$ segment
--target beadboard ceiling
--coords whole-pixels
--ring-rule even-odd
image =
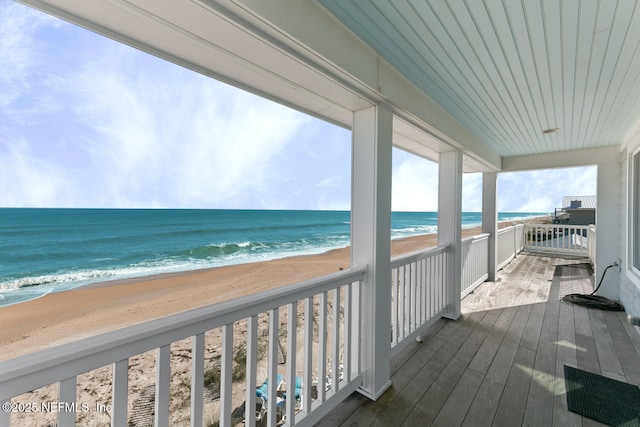
[[[504,157],[619,145],[640,117],[640,2],[633,0],[411,0],[317,0],[332,14],[373,49],[488,145]]]

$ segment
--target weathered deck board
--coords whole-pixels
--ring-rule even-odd
[[[471,361],[469,368],[483,374],[486,374],[497,351],[504,338],[509,325],[513,319],[517,310],[513,309],[504,309],[501,313],[494,326],[480,347],[478,351]]]
[[[627,339],[627,333],[621,321],[620,317],[610,312],[605,312],[604,315],[607,328],[611,336],[615,351],[618,356],[622,369],[624,377],[626,382],[640,386],[640,367],[636,362],[638,356],[631,340]]]
[[[623,370],[614,347],[607,327],[605,323],[603,313],[596,310],[590,310],[589,314],[593,331],[600,366],[601,374],[608,377],[621,381],[625,381]]]
[[[528,391],[528,398],[524,416],[524,424],[539,426],[552,426],[553,414],[553,403],[556,375],[556,358],[559,315],[559,289],[557,275],[554,275],[553,282],[546,305],[540,339],[536,354],[530,387]]]
[[[559,380],[564,377],[564,365],[568,365],[572,367],[577,367],[577,355],[574,318],[574,307],[572,304],[560,303],[557,355],[555,378],[556,376],[553,418],[553,425],[558,427],[565,426],[577,426],[581,425],[581,417],[569,411],[567,406],[565,381]],[[575,293],[576,289],[572,289],[571,293]]]
[[[463,316],[457,321],[440,320],[426,334],[422,343],[412,343],[391,362],[393,386],[375,403],[355,393],[318,425],[369,426],[430,426],[504,426],[523,425],[542,426],[557,425],[597,426],[602,424],[567,411],[564,378],[564,365],[573,366],[624,381],[640,385],[640,336],[637,329],[626,322],[624,313],[603,312],[570,304],[561,300],[562,296],[571,293],[591,293],[594,282],[591,269],[584,260],[529,253],[523,253],[501,271],[497,282],[485,283],[463,301]]]
[[[528,390],[531,382],[534,362],[535,360],[535,351],[525,347],[519,347],[518,352],[509,372],[509,376],[503,390],[502,397],[499,402],[495,416],[487,425],[510,426],[521,425],[524,415],[528,394],[522,390]],[[473,425],[473,420],[471,417],[469,426]]]

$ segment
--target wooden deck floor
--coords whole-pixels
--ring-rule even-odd
[[[565,364],[640,386],[640,337],[634,328],[627,323],[625,314],[589,309],[562,301],[561,297],[570,293],[591,293],[594,282],[591,268],[584,259],[574,259],[529,253],[523,253],[500,272],[498,281],[484,284],[473,294],[463,300],[463,316],[456,321],[440,320],[426,335],[422,343],[414,343],[392,360],[392,386],[375,403],[355,393],[319,424],[329,426],[528,426],[594,426],[602,424],[567,411],[563,370]]]

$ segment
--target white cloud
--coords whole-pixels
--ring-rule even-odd
[[[555,208],[561,208],[563,196],[568,195],[580,196],[585,195],[596,195],[597,183],[597,166],[587,167],[541,170],[505,173],[499,174],[498,189],[498,199],[499,211],[506,212],[553,212]]]
[[[20,207],[43,206],[62,205],[62,206],[75,204],[74,197],[74,183],[65,170],[39,158],[26,141],[15,141],[3,151],[0,151],[0,193],[2,206]]]
[[[438,164],[399,150],[394,150],[394,159],[392,205],[394,211],[438,211]],[[482,211],[482,174],[464,174],[463,179],[462,208],[464,212]]]
[[[463,212],[482,212],[482,200],[483,194],[482,177],[482,173],[463,174],[462,203],[462,208]]]
[[[438,205],[438,165],[432,162],[407,153],[400,150],[394,149],[393,153],[394,159],[394,164],[392,182],[392,210],[397,211],[437,211]]]
[[[38,202],[34,196],[29,199],[29,205],[59,205],[73,200],[82,206],[127,207],[244,207],[250,197],[270,187],[268,168],[271,159],[279,154],[309,119],[302,114],[196,74],[107,41],[97,46],[93,59],[72,72],[55,78],[51,86],[65,109],[65,119],[73,123],[71,131],[65,133],[59,145],[68,148],[59,159],[51,152],[41,154],[42,171],[67,170],[75,180],[67,181],[57,192],[69,194],[55,203],[55,198],[49,195]],[[27,158],[19,149],[36,151],[51,142],[38,140],[17,145],[12,143],[16,158]],[[55,187],[59,180],[52,180],[49,185]]]
[[[336,187],[340,186],[342,178],[341,176],[337,175],[333,175],[323,179],[315,185],[315,187],[322,188],[327,188]]]
[[[285,168],[275,169],[287,146],[293,144],[311,120],[308,116],[165,62],[12,2],[0,1],[0,109],[0,152],[2,156],[4,184],[0,195],[4,206],[188,207],[264,207],[261,202],[274,206],[272,190],[287,180],[294,181]],[[38,33],[43,24],[61,27],[65,33]],[[323,182],[330,187],[333,178],[329,177]],[[20,104],[8,106],[21,96]],[[286,207],[290,200],[276,201]]]
[[[551,212],[562,205],[562,197],[568,195],[596,195],[597,179],[597,166],[586,167],[528,171],[498,174],[498,211],[503,212]],[[393,189],[392,200],[393,211],[436,211],[438,207],[438,168],[437,164],[399,150],[394,150]],[[482,173],[463,175],[463,212],[482,211]]]
[[[99,140],[91,142],[96,158],[102,162],[103,176],[114,198],[125,204],[146,203],[145,193],[156,186],[155,198],[166,199],[165,194],[169,194],[172,206],[238,207],[239,195],[249,190],[258,191],[269,186],[266,173],[270,159],[281,151],[304,123],[304,117],[283,107],[224,86],[204,78],[190,78],[178,81],[175,86],[161,86],[160,82],[152,81],[130,85],[124,80],[113,81],[113,73],[98,75],[94,72],[82,74],[91,76],[91,80],[97,83],[95,97],[98,111],[95,126]],[[99,95],[105,86],[110,86],[103,96]]]
[[[0,88],[0,107],[6,107],[22,94],[30,89],[27,77],[36,70],[40,62],[39,58],[44,49],[37,41],[35,36],[37,31],[45,25],[59,25],[55,19],[12,1],[2,0],[0,4],[0,56]]]

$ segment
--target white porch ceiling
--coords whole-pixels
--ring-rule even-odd
[[[504,157],[596,148],[620,144],[640,117],[640,2],[633,0],[507,0],[370,0],[318,0],[324,7],[375,51],[485,143]],[[543,134],[543,130],[556,128],[556,133]]]

